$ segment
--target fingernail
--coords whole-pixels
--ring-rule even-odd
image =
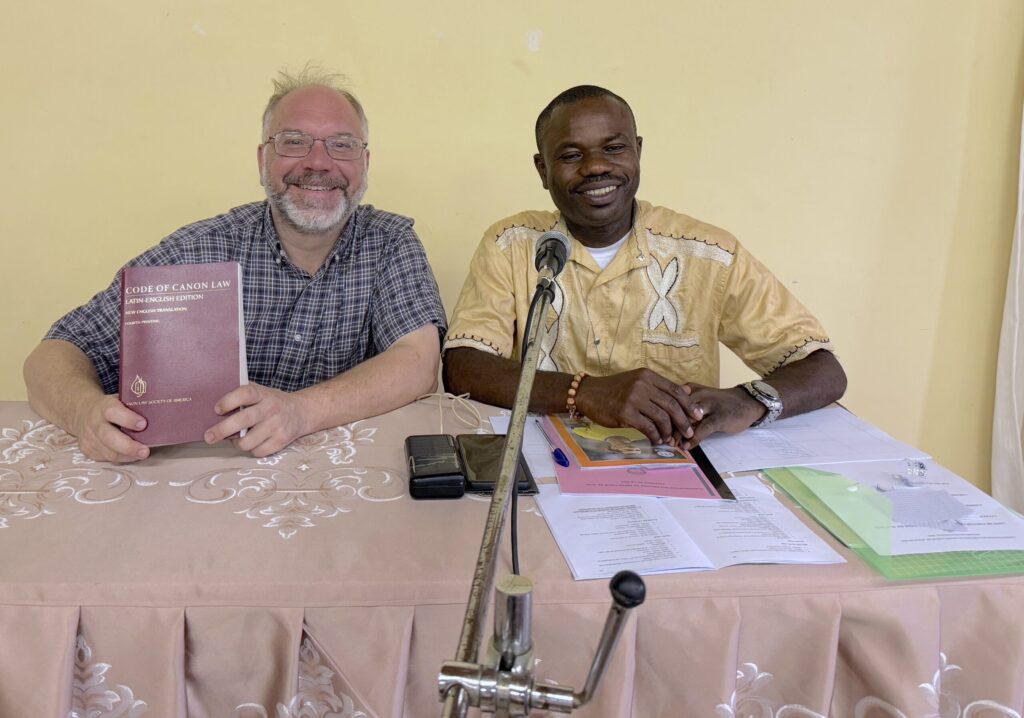
[[[148,457],[149,453],[149,449],[144,447],[137,451],[137,457],[140,459],[144,459]]]
[[[694,434],[694,432],[692,428],[687,428],[684,434],[687,438],[691,438]]]
[[[206,443],[211,444],[209,443],[213,443],[213,436],[212,432],[206,432],[204,435],[204,439]]]
[[[144,429],[146,424],[144,419],[139,419],[135,424],[135,428],[136,430],[140,430]]]
[[[702,407],[698,405],[694,407],[694,411],[693,412],[695,416],[701,417],[704,415],[704,411]]]

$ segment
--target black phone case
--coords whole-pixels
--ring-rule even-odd
[[[409,471],[409,492],[412,497],[418,499],[449,498],[459,498],[465,494],[465,476],[460,456],[452,436],[443,434],[408,436],[405,441],[405,449]]]
[[[472,493],[492,494],[499,470],[502,446],[505,438],[503,435],[460,434],[454,437],[462,459],[466,482],[466,491]],[[518,494],[536,494],[538,490],[535,481],[524,457],[520,454],[516,475]]]

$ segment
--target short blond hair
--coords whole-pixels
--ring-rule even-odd
[[[263,114],[261,143],[267,139],[269,132],[273,110],[286,95],[298,89],[313,86],[325,87],[344,97],[352,106],[360,119],[365,135],[364,139],[368,139],[368,122],[363,106],[353,93],[346,86],[347,78],[341,74],[328,71],[312,63],[307,63],[300,71],[294,73],[284,69],[280,70],[277,77],[273,80],[274,92],[269,99]]]

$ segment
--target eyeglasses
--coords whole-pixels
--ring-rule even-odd
[[[299,158],[306,157],[311,151],[316,141],[322,141],[329,156],[337,160],[354,160],[361,157],[368,143],[348,135],[336,135],[325,138],[318,138],[304,132],[292,131],[282,131],[267,138],[266,143],[273,142],[274,152],[283,157]]]

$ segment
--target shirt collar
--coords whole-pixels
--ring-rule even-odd
[[[287,260],[287,256],[278,236],[274,224],[269,200],[264,200],[264,216],[261,236],[263,240],[267,245],[276,263],[279,264]]]
[[[335,266],[345,258],[355,243],[356,233],[356,224],[361,221],[360,204],[349,217],[339,237],[326,258],[321,270]],[[273,219],[271,207],[269,200],[264,200],[264,216],[262,232],[262,238],[270,250],[275,262],[281,264],[286,262],[291,266],[291,262],[276,230]]]
[[[625,246],[620,251],[605,270],[601,270],[584,245],[571,234],[560,211],[556,211],[556,221],[553,229],[563,232],[575,244],[581,245],[570,254],[570,260],[588,268],[596,274],[599,274],[613,268],[616,275],[628,270],[645,267],[650,262],[647,240],[647,235],[641,218],[642,208],[638,200],[634,199],[633,224]],[[627,256],[625,268],[620,265],[624,259],[623,255]]]

